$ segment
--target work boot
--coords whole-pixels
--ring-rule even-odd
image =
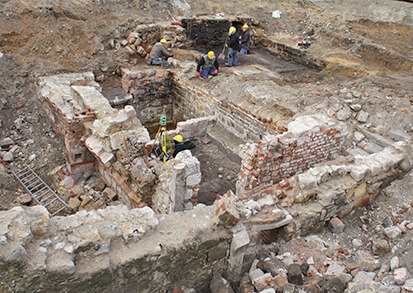
[[[225,66],[229,67],[233,66],[231,64],[227,63],[225,63]]]

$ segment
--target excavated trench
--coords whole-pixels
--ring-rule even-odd
[[[148,131],[153,140],[160,127],[159,120],[163,113],[167,118],[167,129],[171,131],[175,130],[180,122],[184,122],[190,119],[208,116],[212,114],[200,113],[205,109],[194,109],[191,100],[198,100],[197,94],[187,90],[169,74],[158,76],[157,69],[143,64],[139,64],[133,68],[135,75],[127,91],[123,83],[123,77],[116,75],[109,75],[105,78],[96,78],[100,84],[102,92],[113,108],[121,110],[128,105],[134,108],[138,117],[142,124]],[[217,194],[223,194],[229,190],[235,191],[235,187],[241,164],[241,160],[236,153],[236,148],[241,144],[245,143],[247,138],[257,141],[267,132],[267,128],[261,121],[257,120],[255,130],[247,129],[247,135],[233,135],[234,131],[228,129],[245,129],[243,123],[251,124],[242,120],[245,115],[242,108],[220,101],[219,112],[221,116],[201,135],[193,137],[183,137],[193,141],[196,147],[192,151],[193,155],[200,161],[202,179],[199,187],[198,202],[210,205],[215,201]],[[322,78],[318,73],[320,66],[309,61],[302,52],[289,48],[285,48],[276,45],[276,49],[260,46],[249,51],[248,56],[239,56],[239,65],[260,67],[277,74],[276,83],[312,82]],[[205,52],[212,49],[217,55],[221,53],[229,26],[235,26],[241,35],[242,24],[249,21],[240,19],[231,22],[223,19],[204,19],[200,21],[193,19],[182,19],[182,25],[185,29],[186,36],[192,43],[192,48],[200,52]],[[83,179],[96,189],[103,191],[102,181],[89,175]],[[177,50],[176,58],[185,61],[188,57],[183,50]],[[225,117],[224,113],[229,111],[235,114],[231,117]],[[184,100],[181,95],[186,95]]]
[[[159,119],[161,114],[166,114],[168,119],[167,130],[174,130],[179,126],[179,122],[184,122],[196,118],[205,117],[204,113],[195,115],[191,104],[184,102],[190,99],[198,99],[198,93],[190,93],[170,76],[158,76],[149,72],[153,70],[142,65],[142,78],[127,91],[122,86],[121,77],[113,75],[100,82],[102,92],[114,109],[123,109],[127,106],[133,106],[139,119],[153,138],[160,126]],[[196,147],[191,153],[200,161],[202,179],[199,187],[198,202],[210,205],[214,202],[217,194],[223,195],[229,189],[235,190],[235,185],[240,169],[240,158],[234,154],[231,144],[238,145],[246,142],[237,136],[231,138],[225,129],[227,125],[225,119],[219,119],[220,123],[214,121],[203,135],[192,137]],[[240,56],[240,65],[253,65],[260,66],[277,73],[283,78],[276,80],[281,83],[313,82],[323,78],[316,73],[325,65],[316,61],[314,63],[299,52],[280,46],[274,46],[273,42],[267,47],[254,48],[249,56]],[[205,27],[203,33],[196,33],[197,25],[193,23],[186,27],[188,37],[192,37],[195,42],[193,47],[201,52],[205,52],[210,41],[204,35],[211,35]],[[258,243],[262,245],[278,242],[282,237],[282,232],[279,228],[260,230]],[[218,103],[220,107],[218,112],[222,114],[229,109],[232,115],[237,110],[243,111],[233,105],[222,103]],[[97,189],[104,189],[103,183],[96,176],[88,174],[83,181],[95,181],[89,184],[95,184]],[[222,44],[222,38],[213,38],[217,41],[212,48],[219,55]],[[220,20],[208,22],[212,24],[221,23],[222,31],[226,31],[229,23]],[[250,133],[258,137],[251,137],[256,140],[266,133],[260,129],[257,133]],[[235,21],[231,23],[239,29],[243,22]],[[183,92],[188,95],[185,101],[178,95]],[[242,124],[235,124],[234,128],[243,128]],[[240,116],[233,116],[238,119]],[[283,54],[278,54],[281,50]]]
[[[190,114],[192,110],[186,109],[185,103],[178,103],[177,95],[181,90],[178,84],[171,81],[171,76],[169,76],[162,81],[153,76],[149,77],[141,82],[142,86],[135,92],[130,95],[121,87],[121,78],[112,76],[101,83],[102,93],[111,103],[114,108],[122,109],[128,105],[133,106],[141,122],[149,132],[152,139],[154,139],[160,127],[159,119],[162,114],[166,114],[168,123],[167,126],[168,131],[173,131],[177,128],[177,124],[193,118],[198,118]],[[232,153],[229,155],[223,143],[216,139],[211,137],[210,133],[207,131],[200,136],[192,137],[184,137],[184,140],[189,139],[195,144],[195,148],[190,150],[193,154],[200,162],[202,178],[198,194],[198,202],[210,205],[215,201],[217,194],[223,194],[229,190],[235,191],[235,185],[238,175],[240,167],[240,158]],[[117,98],[123,97],[125,102],[114,104],[113,102]],[[210,128],[215,129],[212,124]],[[173,135],[169,136],[172,140]]]

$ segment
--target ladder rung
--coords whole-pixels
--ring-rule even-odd
[[[67,206],[63,206],[62,208],[52,214],[52,216],[53,216],[57,214],[61,211],[65,209],[66,207]]]
[[[37,191],[33,193],[32,192],[33,196],[37,193],[45,189],[46,188],[47,190],[47,186],[45,185],[44,187]]]
[[[41,203],[42,199],[41,198],[49,194],[50,192],[50,190],[46,190],[46,191],[42,193],[42,194],[38,196],[33,196],[37,199],[40,200]]]
[[[38,184],[38,185],[34,187],[29,189],[32,194],[33,192],[40,189],[44,184],[45,183],[42,183]]]
[[[38,196],[34,196],[34,195],[32,196],[36,199],[40,199],[41,198],[50,192],[50,190],[46,190],[46,191],[42,193],[42,194]]]
[[[17,173],[15,174],[19,177],[23,177],[22,176],[31,172],[28,168],[24,168],[24,169]]]
[[[53,194],[52,192],[49,196],[44,199],[40,200],[41,205],[42,204],[48,199],[53,196],[55,195]],[[50,190],[47,191],[50,192]],[[44,193],[47,194],[47,193],[48,192]]]
[[[46,207],[58,199],[56,198],[44,205],[44,207]]]
[[[35,180],[37,181],[34,181],[25,187],[30,190],[34,190],[34,189],[44,183],[39,180]],[[40,184],[33,188],[29,188],[30,186],[38,182],[39,182],[40,182]]]
[[[24,184],[26,184],[32,180],[34,178],[36,178],[36,176],[32,173],[30,174],[26,177],[22,178],[21,179]]]

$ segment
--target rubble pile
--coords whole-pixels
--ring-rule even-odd
[[[366,292],[411,292],[413,283],[411,267],[403,267],[401,260],[387,251],[390,255],[384,261],[370,251],[355,245],[348,247],[339,244],[328,239],[324,240],[314,235],[303,238],[291,240],[285,248],[281,246],[278,253],[267,250],[268,256],[255,260],[241,282],[240,287],[241,292],[253,292],[254,288],[258,292],[296,292],[293,290],[303,290],[303,292],[345,292],[349,293]],[[401,241],[397,239],[391,239],[390,244],[385,240],[381,240],[389,246],[392,242]],[[358,244],[359,239],[354,239],[353,243]],[[373,245],[379,242],[376,238]],[[411,235],[412,231],[404,236]]]
[[[65,165],[55,168],[49,175],[53,181],[52,186],[64,201],[67,202],[73,213],[79,210],[89,211],[96,209],[104,208],[108,205],[116,204],[118,198],[117,193],[107,186],[97,173],[89,171],[90,172],[81,172],[79,168],[72,174],[68,173]]]

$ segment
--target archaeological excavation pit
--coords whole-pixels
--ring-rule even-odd
[[[110,42],[112,50],[129,52],[127,63],[92,71],[40,76],[37,81],[38,95],[53,130],[64,142],[66,164],[57,166],[49,173],[50,185],[68,206],[60,209],[44,199],[50,194],[41,192],[37,199],[41,205],[25,209],[15,208],[1,215],[1,220],[8,223],[4,235],[0,235],[0,253],[7,249],[8,279],[15,280],[23,289],[80,290],[118,292],[169,292],[175,288],[195,288],[207,293],[213,270],[217,270],[237,285],[251,260],[268,247],[284,247],[295,236],[304,236],[317,231],[337,217],[342,218],[357,208],[368,205],[396,178],[400,178],[411,169],[412,145],[408,138],[398,136],[392,141],[387,141],[367,130],[352,129],[356,122],[363,119],[363,111],[349,98],[344,106],[335,105],[334,95],[317,88],[326,78],[322,71],[327,66],[326,62],[302,50],[259,33],[259,23],[250,18],[237,17],[222,19],[211,15],[198,18],[184,18],[174,24],[166,23],[139,24],[121,40]],[[195,77],[196,62],[208,49],[220,54],[230,25],[240,31],[243,23],[250,24],[254,39],[250,54],[239,57],[239,66],[231,68],[222,67],[218,76],[206,82]],[[181,152],[164,163],[151,152],[162,114],[166,116],[169,138],[181,134],[185,141],[192,141],[196,147]],[[166,38],[175,56],[168,59],[168,68],[148,66],[145,61],[151,46],[162,37]],[[376,148],[362,148],[362,143],[352,135],[357,132],[383,144]],[[328,101],[326,106],[317,100],[323,94]],[[37,194],[44,187],[39,185],[32,193]],[[20,276],[31,276],[28,281]]]

